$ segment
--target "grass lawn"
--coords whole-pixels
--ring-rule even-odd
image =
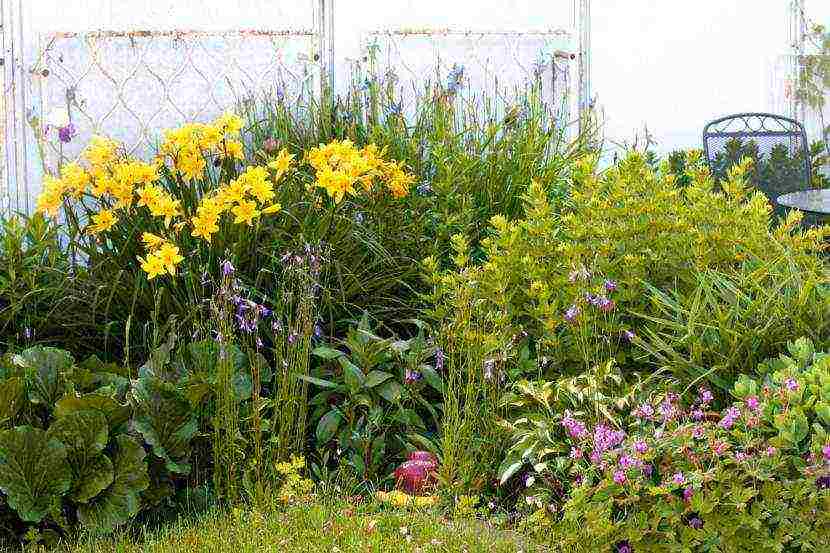
[[[242,509],[231,512],[214,510],[202,515],[187,518],[150,530],[135,526],[108,538],[86,539],[60,547],[58,551],[69,553],[151,553],[213,552],[221,553],[276,552],[284,553],[320,551],[330,553],[363,552],[531,552],[550,551],[513,532],[495,529],[479,521],[448,521],[436,512],[392,509],[372,504],[360,506],[340,503],[329,505],[317,504],[297,505],[267,513]]]

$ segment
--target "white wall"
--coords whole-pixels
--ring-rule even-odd
[[[633,142],[634,133],[647,127],[657,144],[656,151],[667,152],[678,148],[701,147],[701,130],[706,122],[725,114],[750,111],[768,111],[771,107],[771,72],[777,57],[787,53],[788,0],[698,0],[694,2],[675,0],[596,0],[592,3],[593,91],[606,116],[606,130],[609,140]]]

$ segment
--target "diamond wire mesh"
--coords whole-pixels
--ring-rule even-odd
[[[371,66],[370,73],[395,81],[395,86],[401,91],[404,109],[437,84],[453,90],[462,89],[481,96],[495,99],[495,105],[490,106],[496,115],[501,114],[511,106],[517,92],[526,91],[532,84],[540,85],[541,96],[552,115],[566,119],[571,108],[570,103],[575,97],[571,90],[575,54],[567,50],[572,35],[566,30],[533,31],[388,30],[368,32],[363,38],[365,53],[363,60]]]
[[[104,133],[123,142],[131,154],[141,155],[150,152],[159,129],[169,128],[188,121],[206,120],[233,106],[237,102],[267,93],[284,95],[289,102],[311,93],[319,83],[321,67],[319,53],[313,54],[317,39],[312,31],[241,31],[223,32],[197,31],[57,33],[47,37],[32,78],[37,79],[46,125],[43,129],[46,154],[51,162],[76,158],[92,134]],[[72,122],[76,135],[67,145],[60,141],[57,127],[62,120]]]

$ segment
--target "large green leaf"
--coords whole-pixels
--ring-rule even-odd
[[[131,418],[132,408],[119,402],[110,396],[99,393],[89,393],[81,396],[67,395],[60,399],[57,403],[55,409],[55,416],[60,418],[75,412],[88,411],[96,411],[102,413],[106,418],[107,426],[112,433],[117,433],[117,429]]]
[[[191,466],[188,462],[190,442],[198,430],[198,421],[186,397],[171,384],[152,376],[146,376],[134,382],[130,393],[136,406],[135,428],[141,433],[144,439],[152,448],[155,455],[164,460],[168,470],[181,474],[189,474]]]
[[[29,401],[36,404],[41,404],[51,407],[64,394],[66,377],[71,372],[74,360],[68,352],[55,348],[39,346],[27,349],[14,357],[15,363],[24,368]]]
[[[113,480],[113,470],[112,463],[102,452],[108,441],[108,427],[105,415],[98,411],[76,411],[58,418],[53,422],[48,431],[49,436],[56,439],[65,445],[67,450],[67,459],[74,479],[70,490],[70,498],[77,502],[85,503],[109,486]]]
[[[9,506],[14,509],[23,521],[38,523],[52,510],[58,507],[61,496],[69,490],[72,478],[70,468],[66,460],[67,454],[66,447],[59,441],[48,436],[46,431],[28,426],[24,426],[0,432],[0,491],[6,495]]]
[[[14,377],[3,380],[0,380],[0,429],[13,424],[16,417],[23,405],[25,393],[25,388],[23,379],[18,377]]]
[[[332,438],[336,432],[342,420],[342,416],[337,410],[331,410],[322,417],[318,423],[316,430],[316,437],[320,445],[324,444]]]
[[[89,357],[79,364],[73,375],[72,380],[78,392],[93,392],[103,387],[111,388],[117,397],[123,398],[130,386],[128,371],[115,363],[105,363],[94,355]]]
[[[109,454],[113,460],[114,478],[110,485],[87,504],[78,506],[78,516],[81,523],[88,528],[97,532],[108,532],[136,516],[140,508],[140,494],[150,486],[144,448],[133,439],[125,435],[116,436],[113,449]]]
[[[362,371],[347,358],[344,356],[337,359],[343,370],[344,381],[351,392],[354,393],[358,392],[363,387],[365,380],[365,376]]]

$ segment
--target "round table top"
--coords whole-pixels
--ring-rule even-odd
[[[777,203],[783,206],[796,209],[807,212],[819,214],[830,214],[830,189],[812,189],[785,194],[777,198]]]

